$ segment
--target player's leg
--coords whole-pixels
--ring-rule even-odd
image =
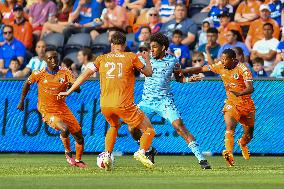
[[[222,153],[222,154],[224,158],[227,162],[229,166],[234,166],[233,147],[234,149],[234,134],[236,126],[238,122],[237,121],[234,117],[231,112],[224,112],[224,118],[226,126],[225,137],[224,141],[225,143],[225,149]]]
[[[250,158],[250,153],[248,148],[247,145],[251,140],[253,137],[254,128],[255,116],[255,112],[251,112],[250,114],[246,116],[242,116],[240,120],[240,122],[242,125],[244,130],[244,134],[242,136],[238,141],[238,145],[239,145],[242,151],[242,156],[243,154],[244,159],[249,160]]]

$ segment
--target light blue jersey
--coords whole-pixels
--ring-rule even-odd
[[[153,114],[157,114],[164,118],[169,120],[171,123],[176,120],[180,118],[180,115],[174,103],[173,99],[173,95],[171,92],[170,81],[171,83],[171,78],[175,64],[179,62],[174,56],[170,54],[166,54],[166,55],[162,60],[158,60],[151,57],[150,61],[151,61],[153,72],[152,77],[145,77],[144,87],[142,96],[142,100],[139,104],[140,109],[148,115]]]

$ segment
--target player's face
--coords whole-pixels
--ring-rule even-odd
[[[48,68],[50,68],[52,70],[56,69],[59,65],[58,57],[57,52],[53,51],[49,51],[51,52],[47,52],[45,56],[45,60],[48,66]]]
[[[221,55],[221,60],[225,69],[232,69],[234,65],[234,60],[233,59],[228,57],[228,55],[224,54]]]
[[[151,42],[150,44],[151,52],[152,56],[156,59],[160,59],[164,54],[164,46],[162,46],[156,42]]]

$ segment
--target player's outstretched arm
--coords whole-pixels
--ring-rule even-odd
[[[246,88],[240,92],[232,91],[233,90],[229,91],[234,94],[234,95],[238,97],[238,96],[249,95],[247,94],[252,94],[254,90],[253,83],[252,81],[247,81],[245,82]]]
[[[25,81],[27,82],[25,82],[22,90],[21,97],[19,104],[18,103],[17,109],[19,109],[21,111],[25,110],[24,109],[24,102],[27,95],[30,89],[30,84],[28,80]]]
[[[57,96],[58,99],[60,99],[70,95],[72,93],[77,89],[89,78],[94,74],[94,71],[88,68],[86,68],[84,72],[78,77],[71,87],[67,92],[60,92]]]
[[[183,69],[182,68],[182,73],[185,74],[185,73],[190,74],[197,74],[205,72],[209,72],[210,70],[208,66],[204,66],[202,67],[190,67]]]

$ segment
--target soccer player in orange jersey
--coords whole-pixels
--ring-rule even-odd
[[[24,101],[32,83],[38,83],[38,110],[41,114],[44,120],[48,125],[57,130],[61,131],[60,137],[63,143],[65,150],[65,154],[67,162],[71,165],[83,168],[87,166],[81,159],[83,153],[84,147],[84,140],[81,128],[78,122],[72,113],[69,109],[64,99],[57,99],[57,95],[61,92],[66,91],[75,80],[72,74],[68,69],[59,67],[58,55],[56,51],[48,51],[45,55],[45,60],[47,63],[47,68],[45,68],[40,71],[34,71],[29,77],[24,84],[21,99],[18,105],[18,109],[22,111],[24,108]],[[75,160],[72,156],[70,145],[69,133],[71,133],[74,138],[76,142],[76,157]]]
[[[176,67],[175,74],[182,76],[177,79],[181,82],[185,82],[186,78],[181,74],[184,73],[196,74],[198,73],[211,71],[220,75],[225,87],[226,91],[227,97],[223,111],[226,126],[225,139],[225,149],[222,154],[229,166],[234,166],[233,148],[234,146],[234,133],[236,126],[238,122],[242,124],[244,131],[243,136],[238,140],[238,144],[241,148],[243,157],[247,160],[251,159],[250,158],[250,154],[247,145],[251,140],[253,136],[255,117],[255,108],[254,103],[251,97],[251,94],[254,90],[252,80],[252,75],[249,69],[245,64],[240,62],[236,59],[236,55],[233,49],[227,49],[223,51],[223,52],[219,61],[214,64],[194,68],[192,67],[181,70]]]
[[[101,111],[110,125],[110,128],[107,132],[105,140],[105,147],[106,155],[103,161],[105,165],[105,170],[112,170],[112,165],[111,154],[113,150],[117,135],[117,132],[121,124],[119,120],[122,119],[131,127],[140,129],[143,133],[140,142],[140,149],[134,154],[134,158],[139,161],[147,167],[151,169],[154,165],[145,155],[145,153],[149,148],[155,135],[155,132],[148,118],[144,114],[136,105],[134,102],[134,88],[135,78],[134,71],[137,69],[146,76],[152,76],[152,67],[150,63],[149,53],[145,52],[141,55],[147,61],[145,66],[139,59],[137,55],[131,52],[124,52],[126,45],[126,36],[118,31],[111,36],[111,52],[100,56],[92,63],[87,64],[86,69],[78,78],[67,92],[59,93],[58,97],[62,98],[69,95],[95,72],[98,71],[100,75],[100,86],[101,90],[100,101]]]

